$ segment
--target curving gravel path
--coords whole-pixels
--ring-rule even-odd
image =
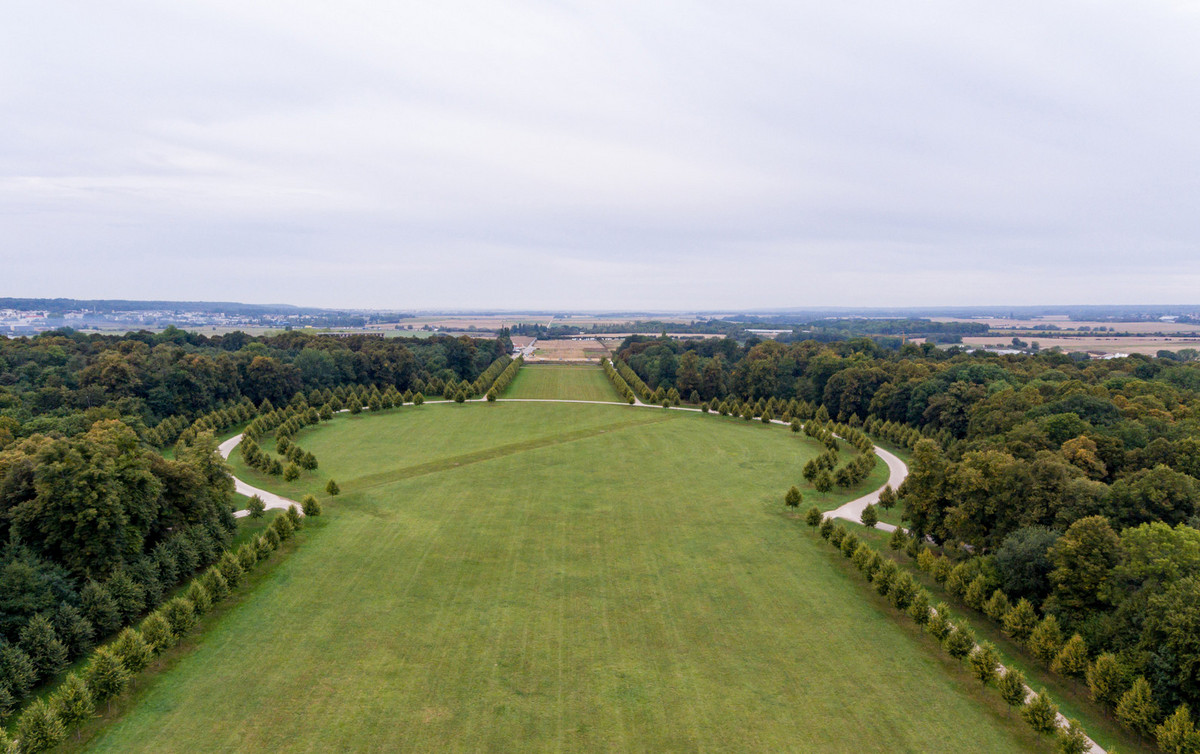
[[[237,493],[247,496],[258,495],[263,501],[267,509],[286,509],[290,506],[295,505],[297,510],[303,515],[301,504],[296,501],[285,498],[274,493],[251,486],[231,474]],[[218,450],[222,458],[227,459],[244,437],[241,433],[219,444]],[[248,510],[234,511],[234,516],[239,518],[250,515]]]

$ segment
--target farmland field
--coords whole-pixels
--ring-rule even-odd
[[[837,555],[781,509],[782,490],[802,480],[799,469],[821,449],[781,427],[689,413],[623,406],[500,402],[428,405],[338,418],[297,438],[321,460],[318,472],[290,485],[234,468],[250,482],[293,496],[322,487],[333,476],[343,488],[301,546],[201,637],[193,651],[141,686],[132,709],[90,741],[94,751],[625,751],[1038,751],[1042,743],[941,651],[873,601]]]
[[[599,340],[594,339],[558,339],[552,340],[538,339],[532,361],[598,361],[601,357],[609,355],[610,348]]]

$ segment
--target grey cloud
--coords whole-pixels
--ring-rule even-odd
[[[557,3],[126,2],[19,4],[0,30],[0,230],[6,295],[266,300],[344,306],[721,308],[784,305],[1194,301],[1200,234],[1200,12],[1195,2],[962,4],[957,2]]]

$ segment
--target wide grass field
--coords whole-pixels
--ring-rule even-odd
[[[130,711],[93,737],[89,749],[106,752],[545,751],[1038,751],[1046,746],[933,644],[898,620],[843,566],[842,559],[781,508],[782,493],[819,448],[781,427],[644,407],[502,402],[429,405],[335,419],[296,438],[320,459],[321,470],[291,485],[234,468],[250,482],[292,495],[319,490],[330,475],[343,487],[301,545],[197,640],[195,648],[168,669],[143,681]]]
[[[522,366],[504,394],[503,398],[544,399],[569,399],[622,402],[620,397],[601,369],[593,365],[527,365]]]

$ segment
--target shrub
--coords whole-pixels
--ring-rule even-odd
[[[908,572],[901,570],[894,579],[888,591],[888,598],[892,605],[900,610],[905,610],[911,603],[918,589],[916,582]]]
[[[1088,669],[1088,656],[1086,644],[1079,634],[1074,634],[1071,639],[1066,642],[1056,656],[1052,663],[1052,671],[1073,678],[1084,678]]]
[[[30,618],[19,632],[19,644],[31,661],[38,675],[44,677],[55,675],[65,667],[68,661],[68,649],[59,639],[50,620],[43,614],[39,613]]]
[[[910,603],[907,611],[910,617],[920,626],[925,626],[930,619],[930,605],[928,593],[923,589],[917,589]]]
[[[1013,608],[1003,617],[1003,631],[1012,638],[1022,644],[1026,643],[1038,624],[1036,613],[1031,602],[1027,599],[1021,598]]]
[[[1116,706],[1128,685],[1127,675],[1125,669],[1113,654],[1107,653],[1099,656],[1089,668],[1087,674],[1087,680],[1093,701],[1097,702],[1111,708]]]
[[[1056,616],[1048,614],[1038,625],[1029,637],[1028,644],[1031,654],[1042,664],[1048,667],[1058,654],[1063,644],[1062,634]]]
[[[204,588],[213,601],[217,601],[225,599],[230,594],[230,586],[221,569],[216,566],[212,566],[199,578]]]
[[[23,754],[30,754],[47,750],[55,746],[65,738],[66,730],[54,709],[42,699],[36,699],[25,710],[18,720],[15,731],[17,739],[20,743],[19,751]]]
[[[1020,671],[1010,668],[1001,675],[997,683],[997,689],[1005,703],[1011,707],[1019,707],[1023,705],[1027,696],[1027,691],[1024,676]]]
[[[194,604],[182,597],[176,597],[166,603],[160,610],[170,627],[173,634],[180,638],[195,625],[196,619]]]
[[[852,533],[847,533],[842,539],[839,548],[844,556],[848,558],[853,556],[860,543],[856,535]]]
[[[191,582],[184,595],[193,605],[197,613],[202,614],[208,612],[211,608],[213,602],[213,598],[207,589],[202,585],[201,580],[204,576],[201,576]]]
[[[975,644],[973,633],[963,620],[955,625],[943,641],[943,645],[948,654],[957,659],[961,660],[970,653]]]
[[[1187,705],[1180,705],[1171,716],[1155,729],[1155,735],[1158,746],[1162,751],[1171,754],[1195,754],[1200,751],[1200,736],[1192,722]]]
[[[1057,732],[1057,739],[1056,744],[1060,754],[1086,754],[1090,752],[1092,743],[1077,720],[1069,719],[1066,729],[1060,728]]]
[[[237,559],[232,553],[226,551],[217,563],[216,567],[224,577],[230,589],[236,587],[240,580],[244,572]]]
[[[1044,734],[1050,734],[1056,731],[1058,727],[1057,719],[1058,709],[1053,703],[1044,689],[1025,704],[1021,711],[1022,716],[1034,731]]]
[[[289,463],[283,473],[284,480],[289,482],[297,480],[300,476],[300,468],[294,463]]]
[[[265,504],[259,495],[255,494],[249,500],[247,504],[248,515],[252,519],[257,519],[263,516],[265,509]]]
[[[799,506],[802,496],[799,489],[794,485],[790,487],[785,495],[785,504],[789,507],[795,508]]]
[[[874,528],[878,522],[878,517],[876,509],[873,504],[868,504],[864,509],[861,515],[860,520],[863,525],[868,528]]]
[[[141,634],[143,638],[155,653],[160,653],[174,645],[176,638],[169,623],[159,611],[150,614],[141,624]]]
[[[84,672],[86,682],[97,702],[109,699],[123,692],[128,684],[130,677],[130,673],[114,650],[108,647],[99,647],[93,654],[90,662]]]
[[[1129,690],[1124,693],[1117,704],[1116,713],[1119,720],[1126,725],[1143,736],[1152,737],[1158,722],[1160,711],[1153,699],[1150,685],[1144,677],[1138,677]]]
[[[1004,618],[1011,608],[1008,598],[1003,591],[999,589],[995,589],[992,595],[983,606],[983,612],[990,618],[998,623],[1002,623]]]
[[[260,552],[260,557],[266,557],[272,551],[278,549],[281,544],[282,540],[274,526],[270,526],[266,530],[258,539],[256,544]],[[267,552],[263,555],[264,545]]]
[[[830,518],[823,518],[819,527],[819,532],[822,538],[829,540],[832,538],[835,526]]]
[[[315,496],[309,494],[302,497],[302,511],[305,516],[317,516],[321,515],[322,511],[321,505]]]
[[[995,649],[990,643],[984,642],[975,649],[969,656],[969,662],[972,674],[984,685],[991,683],[997,677],[997,666],[999,662],[999,658]]]
[[[300,512],[294,504],[293,505],[289,505],[285,513],[287,518],[295,529],[301,527],[301,516]]]
[[[133,675],[139,673],[149,665],[154,653],[151,647],[139,632],[130,627],[125,627],[112,645],[113,650],[121,660],[126,669]]]

